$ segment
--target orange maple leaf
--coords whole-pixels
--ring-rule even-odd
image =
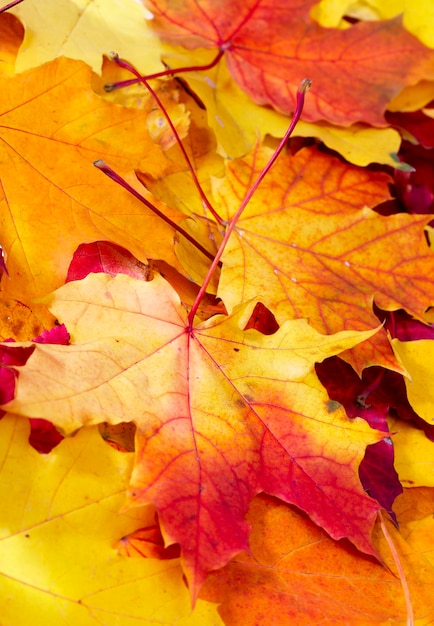
[[[104,158],[134,185],[134,168],[152,171],[157,177],[173,167],[164,155],[160,146],[149,135],[146,116],[154,106],[150,97],[147,111],[113,105],[105,101],[91,90],[92,70],[82,62],[62,58],[14,77],[0,76],[0,90],[3,95],[0,106],[0,226],[10,280],[3,280],[3,289],[11,296],[27,304],[35,297],[44,295],[64,282],[68,265],[73,253],[79,244],[100,239],[107,239],[128,247],[139,258],[162,258],[175,267],[180,267],[173,250],[174,230],[119,187],[106,179],[93,166],[93,160]],[[176,222],[182,218],[180,212],[165,207],[164,212]]]
[[[307,76],[313,81],[314,89],[305,108],[304,119],[308,121],[326,120],[341,125],[348,125],[360,121],[379,126],[387,126],[383,115],[389,101],[407,85],[412,85],[423,79],[434,78],[434,53],[403,28],[400,18],[372,23],[358,23],[347,29],[323,28],[309,18],[309,13],[316,0],[277,2],[273,0],[227,0],[217,3],[212,0],[142,0],[154,15],[153,26],[162,39],[189,49],[216,47],[223,51],[230,71],[235,81],[257,104],[268,104],[284,113],[292,113],[295,103],[294,94],[300,80]]]
[[[306,318],[322,333],[331,333],[348,328],[363,330],[374,327],[379,323],[372,310],[373,299],[384,310],[403,308],[419,319],[433,302],[434,284],[434,256],[426,243],[424,228],[431,216],[398,214],[385,217],[369,209],[389,198],[388,176],[345,164],[331,156],[306,147],[294,156],[281,156],[273,169],[263,181],[241,217],[222,257],[223,267],[218,292],[229,311],[239,303],[261,294],[263,302],[277,315],[277,319]],[[257,149],[247,158],[230,162],[227,177],[215,185],[215,193],[228,219],[232,217],[239,202],[270,156],[269,149]],[[364,367],[376,364],[399,369],[384,331],[355,349],[364,351],[358,356],[353,352],[350,360],[360,373]]]
[[[316,624],[361,626],[412,623],[406,620],[406,607],[400,581],[388,547],[376,527],[375,538],[383,560],[383,565],[361,557],[349,544],[332,542],[321,529],[317,528],[296,511],[269,497],[259,496],[253,500],[247,519],[252,525],[250,551],[238,556],[222,570],[211,574],[201,593],[201,597],[220,603],[219,611],[225,623],[234,626],[270,626],[275,624],[292,623],[302,626]],[[434,526],[432,511],[434,490],[416,495],[410,492],[422,490],[409,490],[397,499],[397,510],[402,521],[402,538],[396,529],[390,531],[399,547],[409,585],[414,614],[425,624],[432,618],[432,587],[434,583],[434,562],[429,556],[431,541],[429,534]],[[425,500],[428,506],[424,512],[417,510]]]
[[[247,548],[248,526],[243,519],[253,495],[264,490],[300,507],[335,538],[348,537],[362,550],[375,555],[370,540],[371,528],[379,505],[365,494],[356,472],[368,444],[382,437],[362,420],[350,420],[336,403],[331,403],[313,371],[314,362],[349,348],[372,334],[346,331],[333,336],[321,336],[303,320],[285,322],[275,334],[266,336],[254,329],[244,330],[255,303],[237,309],[230,317],[218,315],[192,328],[175,291],[159,276],[146,283],[124,275],[90,274],[86,279],[66,284],[46,300],[52,313],[67,325],[73,344],[69,346],[35,344],[32,356],[20,370],[16,397],[6,408],[21,415],[43,417],[68,433],[86,424],[136,422],[136,460],[129,491],[131,504],[155,503],[166,544],[180,543],[182,560],[194,599],[208,571],[222,567],[240,550]]]

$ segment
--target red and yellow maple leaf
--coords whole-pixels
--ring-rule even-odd
[[[252,497],[262,490],[297,505],[335,538],[348,537],[361,549],[372,554],[370,532],[379,505],[364,493],[357,474],[366,446],[382,437],[361,420],[350,420],[336,403],[329,403],[327,395],[313,371],[314,363],[354,345],[372,334],[347,331],[333,336],[321,336],[303,320],[286,322],[273,335],[265,336],[254,329],[245,330],[254,303],[236,310],[230,317],[217,315],[191,329],[176,292],[159,276],[146,283],[124,275],[90,274],[86,279],[66,284],[47,299],[52,313],[67,325],[73,346],[35,344],[34,353],[20,370],[16,397],[6,408],[21,415],[43,417],[68,433],[85,424],[136,422],[136,462],[129,491],[132,504],[155,503],[167,544],[180,543],[182,560],[194,599],[207,571],[221,567],[238,552],[247,547],[248,527],[243,519]]]
[[[190,49],[201,48],[218,48],[223,51],[233,79],[259,104],[268,104],[285,113],[291,113],[295,107],[294,93],[301,79],[308,77],[313,81],[314,89],[305,109],[304,118],[309,121],[326,120],[344,126],[360,121],[379,126],[386,126],[383,115],[389,101],[407,85],[412,85],[425,78],[434,79],[434,53],[404,29],[399,18],[375,23],[359,23],[345,30],[321,28],[308,14],[316,0],[277,2],[273,0],[227,0],[217,4],[211,0],[196,1],[192,0],[143,0],[154,16],[153,26],[163,39]]]

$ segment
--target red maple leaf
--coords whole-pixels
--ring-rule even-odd
[[[400,18],[380,22],[358,23],[345,30],[320,27],[308,14],[317,0],[298,1],[294,0],[224,0],[217,3],[212,0],[143,0],[154,16],[153,24],[158,34],[165,40],[189,49],[202,48],[218,48],[223,51],[231,74],[240,87],[257,103],[270,105],[284,113],[292,113],[295,104],[294,93],[301,79],[308,77],[313,81],[314,88],[305,109],[304,118],[309,121],[326,120],[343,126],[362,121],[372,125],[385,126],[384,113],[389,101],[406,86],[425,78],[434,78],[434,54],[403,28]]]

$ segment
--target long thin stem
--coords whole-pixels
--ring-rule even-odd
[[[275,162],[280,154],[299,120],[303,109],[306,91],[310,88],[312,82],[308,79],[304,79],[301,83],[297,92],[296,106],[291,124],[279,144],[276,150],[251,187],[246,194],[240,206],[231,221],[229,225],[219,248],[210,267],[203,283],[197,295],[194,303],[188,317],[189,325],[189,329],[192,330],[194,318],[201,301],[212,278],[213,273],[218,265],[228,241],[240,217],[256,190]]]
[[[135,197],[181,235],[187,239],[193,245],[203,254],[212,261],[214,260],[214,256],[199,243],[185,230],[174,222],[158,209],[154,205],[138,192],[124,179],[102,160],[98,160],[94,162],[94,166],[96,167],[115,182],[131,193]]]
[[[0,14],[8,10],[21,3],[24,0],[15,0],[0,8]]]
[[[167,76],[175,76],[176,74],[200,71],[205,71],[211,69],[216,66],[224,54],[225,50],[223,46],[213,60],[209,63],[204,65],[188,66],[177,68],[171,68],[152,74],[148,75],[145,77],[147,81],[160,78]],[[113,83],[109,83],[104,86],[104,90],[108,92],[113,91],[113,90],[142,82],[140,77],[133,79]],[[17,0],[20,2],[23,0]]]
[[[218,214],[212,206],[203,190],[197,177],[196,173],[179,135],[163,104],[155,91],[148,82],[148,77],[141,76],[139,72],[131,65],[127,62],[119,58],[118,54],[111,54],[113,60],[121,67],[129,71],[136,76],[139,81],[143,84],[156,101],[160,109],[167,121],[172,131],[181,150],[188,167],[190,171],[195,185],[204,204],[213,216],[216,221],[221,225],[225,222],[223,220]]]

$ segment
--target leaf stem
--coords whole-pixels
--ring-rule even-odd
[[[192,176],[195,185],[198,191],[202,201],[206,207],[210,212],[219,225],[223,225],[224,221],[218,214],[212,206],[201,186],[189,157],[178,133],[164,106],[156,92],[149,83],[149,77],[141,76],[135,67],[124,60],[120,59],[116,53],[112,53],[110,56],[119,66],[131,72],[146,88],[155,100],[157,104],[167,121],[180,148]],[[215,63],[217,58],[221,58],[223,51],[221,50],[217,56],[213,63]],[[158,73],[161,75],[166,75],[166,73]]]
[[[383,516],[381,509],[378,514],[382,531],[391,552],[397,568],[402,587],[406,605],[407,613],[407,626],[414,626],[414,615],[411,600],[410,592],[404,570],[401,563],[398,552],[388,531]]]
[[[247,192],[241,204],[229,224],[219,248],[193,304],[188,317],[189,329],[191,331],[196,313],[202,299],[211,280],[213,273],[218,265],[228,241],[241,215],[262,181],[273,165],[282,151],[300,118],[304,106],[305,94],[311,86],[311,79],[303,79],[297,91],[296,106],[292,120],[284,136],[270,159],[263,169],[254,183]]]
[[[21,3],[24,0],[15,0],[0,8],[0,14]]]
[[[147,76],[113,83],[109,83],[104,86],[104,90],[108,92],[112,91],[116,89],[128,86],[142,82],[142,78],[145,78],[147,81],[160,78],[167,76],[174,76],[177,74],[198,71],[205,71],[211,69],[216,66],[224,54],[225,48],[222,47],[214,59],[209,63],[204,65],[188,66],[177,68],[170,68]],[[17,0],[20,2],[23,0]]]
[[[174,222],[158,209],[148,200],[137,191],[124,179],[102,160],[98,160],[94,162],[94,166],[96,167],[111,179],[129,192],[160,218],[191,243],[203,254],[212,261],[214,260],[214,256],[199,243],[185,230]]]

